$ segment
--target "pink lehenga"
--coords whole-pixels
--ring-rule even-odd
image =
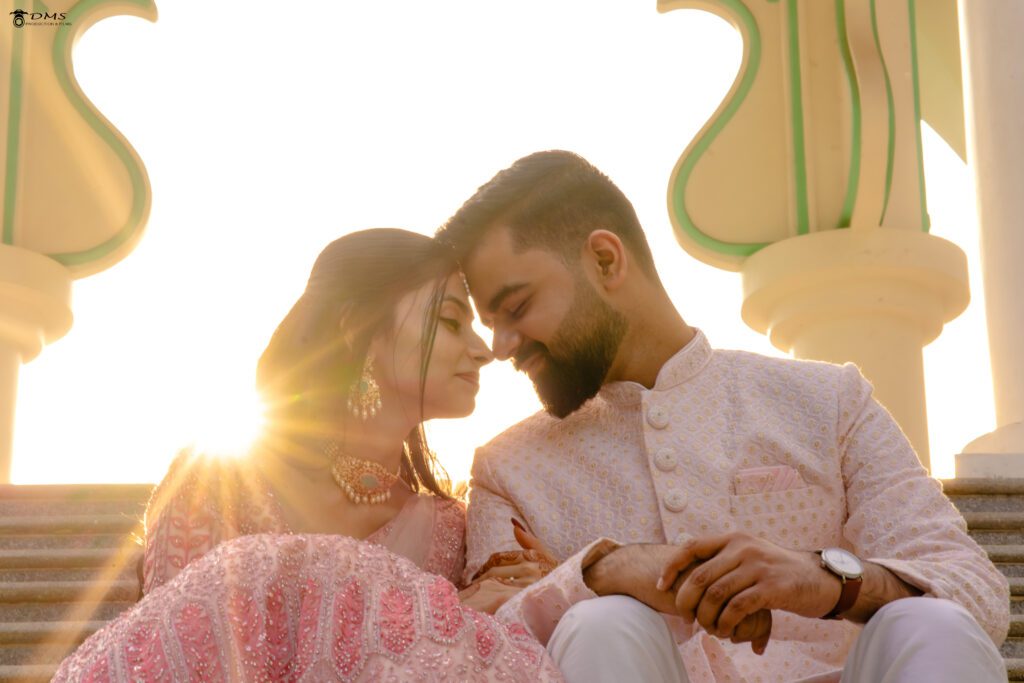
[[[363,542],[345,536],[290,533],[269,487],[246,460],[216,460],[181,455],[154,494],[147,513],[143,600],[92,636],[62,664],[53,681],[107,682],[112,681],[517,681],[562,680],[540,644],[521,625],[505,623],[461,605],[456,588],[464,561],[464,506],[429,495],[412,496],[398,515]]]

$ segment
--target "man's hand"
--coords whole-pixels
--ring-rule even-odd
[[[677,615],[676,592],[698,566],[699,562],[694,563],[681,572],[677,572],[667,587],[663,589],[657,585],[664,569],[677,558],[683,548],[677,546],[653,545],[627,545],[614,550],[590,566],[584,573],[584,581],[597,595],[625,594],[632,597],[665,614]],[[772,624],[771,612],[766,609],[757,610],[743,618],[728,636],[735,643],[750,642],[755,653],[762,654],[769,640]]]
[[[669,588],[681,578],[680,573],[687,572],[675,591],[674,606],[677,613],[690,623],[695,620],[709,633],[738,642],[750,641],[755,652],[763,652],[770,633],[770,612],[766,632],[763,616],[754,618],[757,623],[736,628],[746,619],[766,610],[779,609],[807,617],[817,618],[827,614],[838,601],[841,590],[839,578],[822,567],[816,553],[786,549],[764,540],[740,533],[694,539],[679,547],[661,571],[658,588]]]

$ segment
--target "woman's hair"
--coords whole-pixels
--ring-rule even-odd
[[[420,375],[420,407],[422,416],[424,387],[447,279],[458,267],[453,253],[427,236],[398,229],[373,229],[351,233],[330,243],[316,259],[305,290],[277,328],[257,364],[256,385],[268,408],[268,420],[293,430],[302,428],[312,409],[330,404],[345,406],[349,391],[362,372],[373,337],[395,329],[397,304],[403,296],[429,283],[434,285],[422,323]],[[429,448],[420,422],[406,438],[401,475],[414,491],[424,487],[439,495],[450,496],[450,481]]]

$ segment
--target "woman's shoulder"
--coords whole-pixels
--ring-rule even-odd
[[[173,459],[166,474],[154,490],[147,506],[147,517],[151,518],[157,515],[165,506],[173,501],[197,503],[202,502],[215,503],[227,493],[233,491],[246,472],[251,466],[246,457],[227,457],[201,450],[194,446],[188,446],[179,450]]]
[[[464,542],[466,523],[466,504],[460,500],[433,496],[435,503],[435,537],[444,539],[444,545],[455,547],[461,546]]]
[[[435,506],[436,514],[449,518],[457,518],[465,520],[466,512],[466,504],[461,500],[453,498],[448,498],[431,494],[430,496]]]

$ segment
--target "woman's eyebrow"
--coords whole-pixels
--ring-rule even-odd
[[[467,303],[456,297],[451,295],[446,295],[444,298],[442,303],[449,302],[453,303],[459,307],[470,320],[474,319],[474,315],[472,310]]]

